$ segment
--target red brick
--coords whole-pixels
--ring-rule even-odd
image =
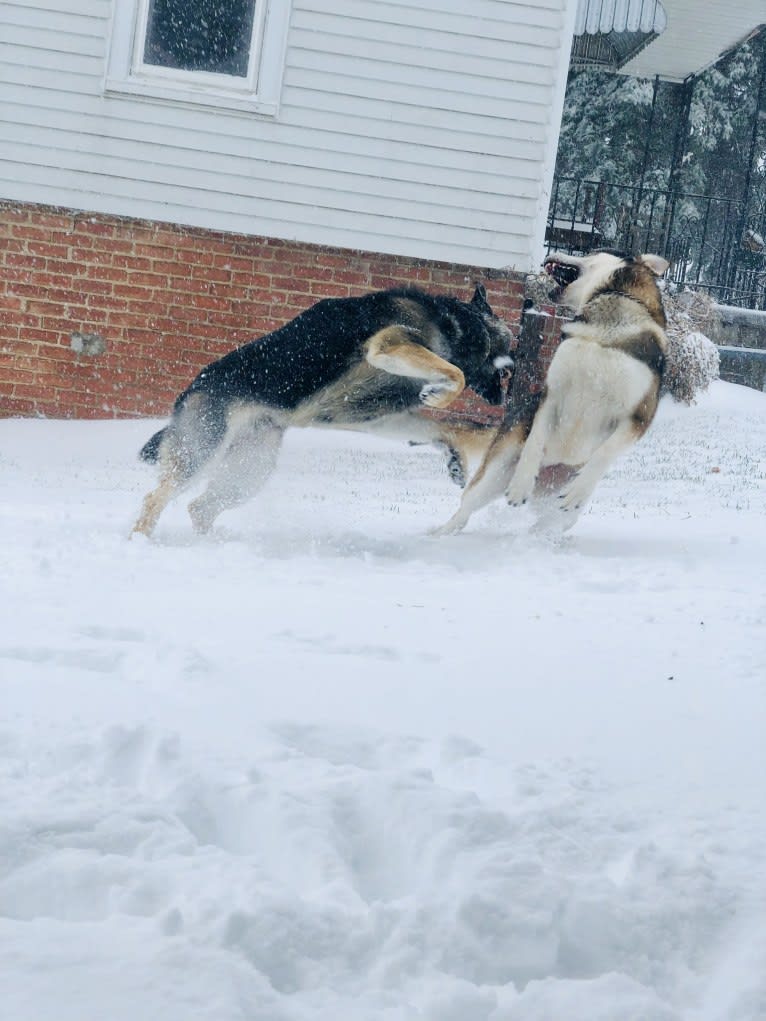
[[[137,271],[150,272],[153,268],[152,260],[146,257],[142,257],[132,254],[116,254],[113,258],[112,265],[119,270],[124,269],[130,272]]]
[[[81,276],[85,271],[85,267],[82,263],[70,260],[64,260],[46,259],[46,272],[52,274],[58,273],[65,275],[68,281]]]
[[[131,272],[127,278],[131,286],[135,287],[139,286],[143,288],[158,288],[162,289],[174,286],[174,281],[171,281],[166,274],[159,272],[148,272],[138,271],[136,272]]]
[[[131,300],[142,300],[148,297],[153,297],[153,293],[138,285],[125,285],[115,283],[112,288],[112,292],[115,297],[119,297]]]
[[[192,270],[189,263],[172,260],[161,260],[157,259],[152,261],[152,272],[156,275],[161,275],[164,279],[180,277],[183,278],[191,278],[192,274]]]
[[[41,257],[34,257],[23,252],[19,253],[9,253],[5,259],[6,266],[17,266],[29,271],[34,270],[45,270],[46,264],[46,260]]]
[[[146,322],[146,316],[133,311],[130,302],[127,311],[123,312],[110,312],[108,317],[111,326],[121,328],[142,328]]]
[[[59,229],[63,229],[68,231],[72,229],[74,221],[72,214],[42,213],[36,216],[33,215],[35,222],[41,225]]]
[[[106,281],[94,279],[84,279],[78,278],[75,282],[80,295],[85,295],[89,296],[98,295],[111,295],[113,290],[113,285],[110,281]]]
[[[45,395],[47,389],[53,382],[56,390],[65,390],[70,388],[66,385],[66,381],[61,379],[58,375],[49,377],[36,375],[35,381],[30,383],[19,382],[15,382],[12,386],[11,396],[15,399],[23,399],[34,400],[41,395]]]
[[[5,313],[0,319],[0,345],[5,345],[0,386],[5,413],[95,417],[166,413],[176,393],[211,359],[283,323],[323,296],[343,296],[385,286],[413,284],[465,295],[477,279],[486,280],[493,306],[517,323],[524,282],[509,273],[318,246],[100,215],[77,214],[48,207],[0,203],[0,258],[5,264],[0,280],[0,295],[5,295]],[[107,338],[107,352],[94,360],[78,357],[69,345],[75,329],[98,330]],[[559,324],[546,328],[546,344],[557,341]],[[37,387],[36,399],[24,392],[12,393],[12,386]],[[480,414],[477,406],[468,402],[460,413]],[[8,358],[16,359],[8,381]]]
[[[358,271],[337,269],[332,271],[331,279],[338,283],[342,283],[359,288],[367,288],[369,285],[369,273]]]
[[[152,238],[150,237],[134,243],[133,248],[135,255],[139,257],[145,257],[151,259],[173,259],[175,256],[175,248],[169,244],[154,243]]]
[[[70,257],[73,262],[78,262],[87,265],[112,265],[113,254],[109,252],[100,251],[94,248],[85,248],[79,246],[71,248]]]
[[[40,226],[24,223],[11,225],[10,233],[14,238],[27,239],[31,239],[41,241],[51,241],[54,236],[52,229]]]
[[[0,261],[7,253],[21,254],[24,250],[25,242],[8,237],[4,237],[0,243]]]
[[[111,253],[113,257],[120,255],[125,255],[132,254],[134,249],[134,243],[129,239],[122,237],[99,237],[94,238],[94,249],[98,251]]]
[[[111,222],[99,221],[96,217],[82,216],[76,218],[73,226],[75,234],[99,235],[105,237],[113,237],[119,226]]]
[[[183,295],[183,301],[188,301],[187,295],[192,294],[199,293],[206,290],[198,281],[191,278],[175,277],[163,290],[171,296],[177,293]]]
[[[190,301],[194,308],[206,310],[218,310],[225,311],[229,306],[226,300],[221,298],[216,298],[207,294],[192,294]]]
[[[32,310],[28,308],[26,311],[8,311],[3,313],[1,325],[4,329],[8,327],[15,326],[20,328],[29,327],[37,328],[41,321],[39,316]]]
[[[22,399],[14,397],[12,394],[2,392],[0,395],[0,418],[19,417],[34,417],[37,412],[37,401],[33,399]]]
[[[26,371],[33,371],[39,363],[39,357],[35,347],[29,346],[29,354],[23,354],[19,351],[0,351],[0,372],[11,368],[16,373],[20,373]]]
[[[27,249],[32,255],[41,256],[50,259],[59,259],[66,260],[69,256],[69,246],[65,244],[59,244],[47,241],[29,241],[27,244]]]
[[[57,332],[46,329],[38,329],[25,327],[24,332],[24,338],[25,342],[38,342],[48,344],[53,344],[57,343],[60,336]]]
[[[124,267],[89,265],[80,268],[81,274],[89,279],[100,280],[115,283],[122,283],[131,279]]]
[[[77,353],[71,348],[69,334],[63,338],[66,344],[50,345],[45,345],[41,347],[41,357],[53,364],[54,363],[59,365],[63,371],[67,371],[69,366],[74,365],[78,359]]]
[[[194,265],[191,269],[191,277],[203,281],[215,282],[225,284],[231,283],[232,273],[230,270],[212,268],[212,266],[200,265]]]
[[[234,271],[231,277],[231,281],[232,285],[249,292],[258,291],[262,293],[270,294],[273,288],[273,277],[262,273]]]
[[[130,327],[124,331],[124,338],[132,344],[152,343],[156,340],[157,332],[143,327]]]
[[[284,294],[310,294],[310,281],[297,279],[293,276],[278,276],[276,275],[272,278],[270,291],[272,300],[283,300]]]

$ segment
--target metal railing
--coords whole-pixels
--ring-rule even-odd
[[[670,260],[669,278],[680,289],[699,289],[707,291],[719,303],[766,310],[766,206],[756,207],[730,198],[563,177],[556,177],[546,231],[546,248],[581,253],[604,247],[632,252],[655,252]]]

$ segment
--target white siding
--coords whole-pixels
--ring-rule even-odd
[[[280,110],[276,119],[104,95],[105,62],[111,11],[108,0],[2,0],[0,34],[0,196],[303,241],[483,265],[528,268],[539,258],[574,16],[575,0],[417,0],[293,0]]]

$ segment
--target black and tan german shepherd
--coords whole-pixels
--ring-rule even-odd
[[[508,326],[491,311],[483,286],[478,286],[470,303],[413,289],[378,291],[361,297],[322,300],[280,328],[233,351],[207,366],[176,400],[170,424],[150,438],[139,454],[143,460],[160,464],[160,484],[147,495],[133,531],[150,536],[166,504],[204,471],[208,488],[188,506],[194,529],[206,533],[220,513],[254,496],[273,471],[285,428],[293,426],[325,426],[376,431],[418,442],[435,442],[448,448],[454,477],[462,472],[462,443],[478,431],[453,429],[417,412],[424,407],[445,408],[468,386],[491,404],[501,404],[511,336]]]

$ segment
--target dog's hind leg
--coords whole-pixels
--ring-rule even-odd
[[[451,534],[460,531],[474,513],[502,494],[509,480],[520,455],[529,427],[523,423],[517,423],[510,427],[501,426],[476,473],[464,492],[459,509],[447,523],[431,533],[435,535]]]
[[[551,397],[546,397],[541,402],[535,415],[532,426],[515,470],[506,491],[507,502],[514,507],[526,502],[532,495],[541,466],[555,416],[554,405]]]
[[[170,464],[163,469],[160,479],[159,485],[144,498],[140,514],[132,529],[132,533],[139,533],[148,536],[152,533],[163,510],[176,494],[184,486],[177,466]]]
[[[201,534],[209,531],[219,514],[246,501],[257,493],[271,475],[275,467],[285,428],[266,418],[254,418],[235,425],[233,434],[221,458],[212,467],[207,488],[188,508],[194,529]]]
[[[616,458],[634,444],[644,430],[632,419],[624,419],[611,434],[595,451],[560,497],[560,509],[564,511],[577,511],[587,502],[599,482]]]
[[[379,331],[370,338],[367,344],[366,359],[369,364],[393,375],[425,380],[419,398],[425,406],[436,408],[446,408],[465,388],[465,377],[461,369],[435,353],[421,343],[419,331],[400,325],[392,325]]]
[[[191,395],[177,408],[169,425],[149,441],[151,456],[155,455],[160,467],[160,480],[158,486],[145,497],[140,514],[131,532],[151,535],[164,508],[180,491],[186,487],[214,452],[225,432],[225,424],[222,410],[208,400],[205,394],[197,393]]]

